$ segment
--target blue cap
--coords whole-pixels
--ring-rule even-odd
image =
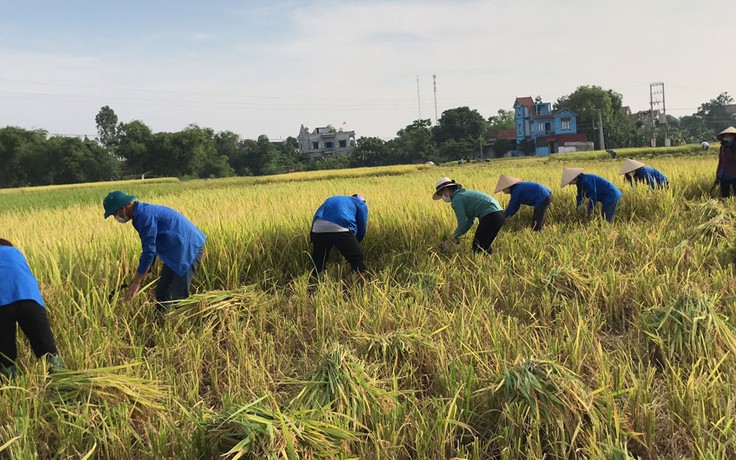
[[[107,195],[103,201],[103,205],[105,212],[104,217],[107,218],[111,215],[115,214],[119,210],[136,199],[135,196],[128,195],[121,191],[113,191]]]

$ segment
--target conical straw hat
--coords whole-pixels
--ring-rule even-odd
[[[522,181],[521,179],[514,177],[505,175],[501,175],[497,183],[494,193],[497,193]]]
[[[634,171],[640,168],[645,166],[645,164],[635,160],[630,159],[626,159],[621,169],[619,174],[626,174]]]
[[[732,134],[736,135],[736,128],[732,126],[727,128],[717,135],[717,140],[722,140],[724,134]]]
[[[585,170],[582,168],[564,168],[562,175],[561,188],[563,188],[582,173]]]

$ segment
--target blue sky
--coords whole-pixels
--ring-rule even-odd
[[[0,124],[42,129],[61,134],[95,134],[94,116],[102,105],[110,105],[122,121],[140,119],[156,131],[175,131],[193,123],[254,138],[263,133],[274,139],[297,134],[301,123],[311,128],[331,124],[356,130],[357,135],[389,137],[416,118],[434,118],[432,75],[437,74],[438,111],[467,104],[488,117],[501,108],[510,109],[516,96],[539,96],[552,102],[583,84],[597,84],[623,93],[625,103],[637,111],[648,108],[649,82],[665,81],[668,112],[677,116],[693,113],[699,104],[727,91],[736,96],[735,60],[727,53],[736,15],[736,2],[725,0],[513,1],[509,0],[405,1],[151,1],[0,1]],[[417,76],[419,80],[421,108],[417,100]]]

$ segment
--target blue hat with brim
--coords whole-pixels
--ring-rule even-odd
[[[121,191],[113,191],[107,195],[103,201],[103,206],[105,211],[104,218],[108,218],[110,216],[114,214],[123,207],[135,200],[137,198],[134,196],[128,195]]]

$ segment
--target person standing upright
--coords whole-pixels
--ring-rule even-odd
[[[721,195],[724,198],[731,196],[732,189],[736,194],[736,142],[733,140],[736,139],[736,128],[729,127],[718,134],[717,138],[720,142],[719,159],[716,174],[715,185],[720,185]]]

